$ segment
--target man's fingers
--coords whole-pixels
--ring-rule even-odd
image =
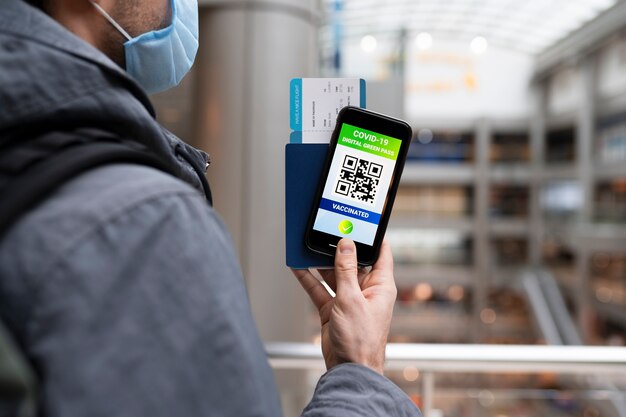
[[[336,293],[337,290],[334,270],[328,269],[317,269],[319,273],[328,286]],[[358,267],[358,282],[360,287],[363,288],[363,284],[367,277],[371,271],[371,267]]]
[[[305,269],[304,270],[298,269],[292,269],[292,272],[311,299],[318,310],[320,310],[322,306],[332,299],[331,295],[328,292],[321,282],[311,274],[311,272]]]
[[[358,281],[358,267],[356,249],[354,242],[350,239],[343,238],[339,241],[336,252],[335,261],[335,275],[337,290],[337,296],[347,295],[351,293],[361,293]]]
[[[358,270],[358,281],[360,288],[363,288],[363,284],[365,280],[371,271],[371,267],[360,267]]]
[[[390,245],[387,240],[383,240],[377,262],[373,266],[372,271],[377,271],[385,273],[385,275],[393,276],[393,258]]]

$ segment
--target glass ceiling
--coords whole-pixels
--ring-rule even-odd
[[[489,45],[516,50],[528,54],[537,54],[615,4],[619,0],[325,0],[325,22],[322,32],[322,39],[325,47],[332,47],[338,33],[341,38],[359,40],[368,34],[377,38],[398,37],[404,29],[409,37],[415,38],[421,33],[421,41],[427,45],[430,39],[434,45],[438,39],[470,42],[478,37],[487,41]]]

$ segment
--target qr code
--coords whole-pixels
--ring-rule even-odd
[[[335,190],[337,194],[351,198],[361,202],[372,204],[374,203],[379,183],[383,168],[383,166],[367,160],[348,155],[346,155],[337,179]]]

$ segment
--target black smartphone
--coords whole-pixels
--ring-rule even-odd
[[[372,265],[377,260],[380,248],[387,226],[405,162],[408,148],[412,137],[412,130],[406,122],[356,107],[345,107],[340,111],[330,144],[329,151],[321,177],[306,231],[306,245],[313,251],[334,256],[338,241],[345,237],[351,238],[356,244],[359,265]]]

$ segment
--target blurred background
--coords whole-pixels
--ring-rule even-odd
[[[626,0],[200,0],[201,48],[193,71],[177,89],[153,97],[160,121],[184,140],[210,153],[213,161],[208,173],[218,210],[228,225],[238,249],[255,317],[264,341],[319,343],[319,321],[306,296],[284,265],[284,147],[289,139],[289,82],[292,77],[358,77],[367,80],[367,108],[408,120],[415,134],[387,235],[393,247],[398,295],[389,342],[409,343],[625,346],[626,342]],[[460,373],[449,370],[428,376],[435,394],[427,405],[428,416],[626,416],[625,377],[570,376],[557,372]],[[286,416],[296,416],[307,402],[322,370],[276,370]],[[417,367],[407,366],[386,374],[424,407],[423,376]]]

